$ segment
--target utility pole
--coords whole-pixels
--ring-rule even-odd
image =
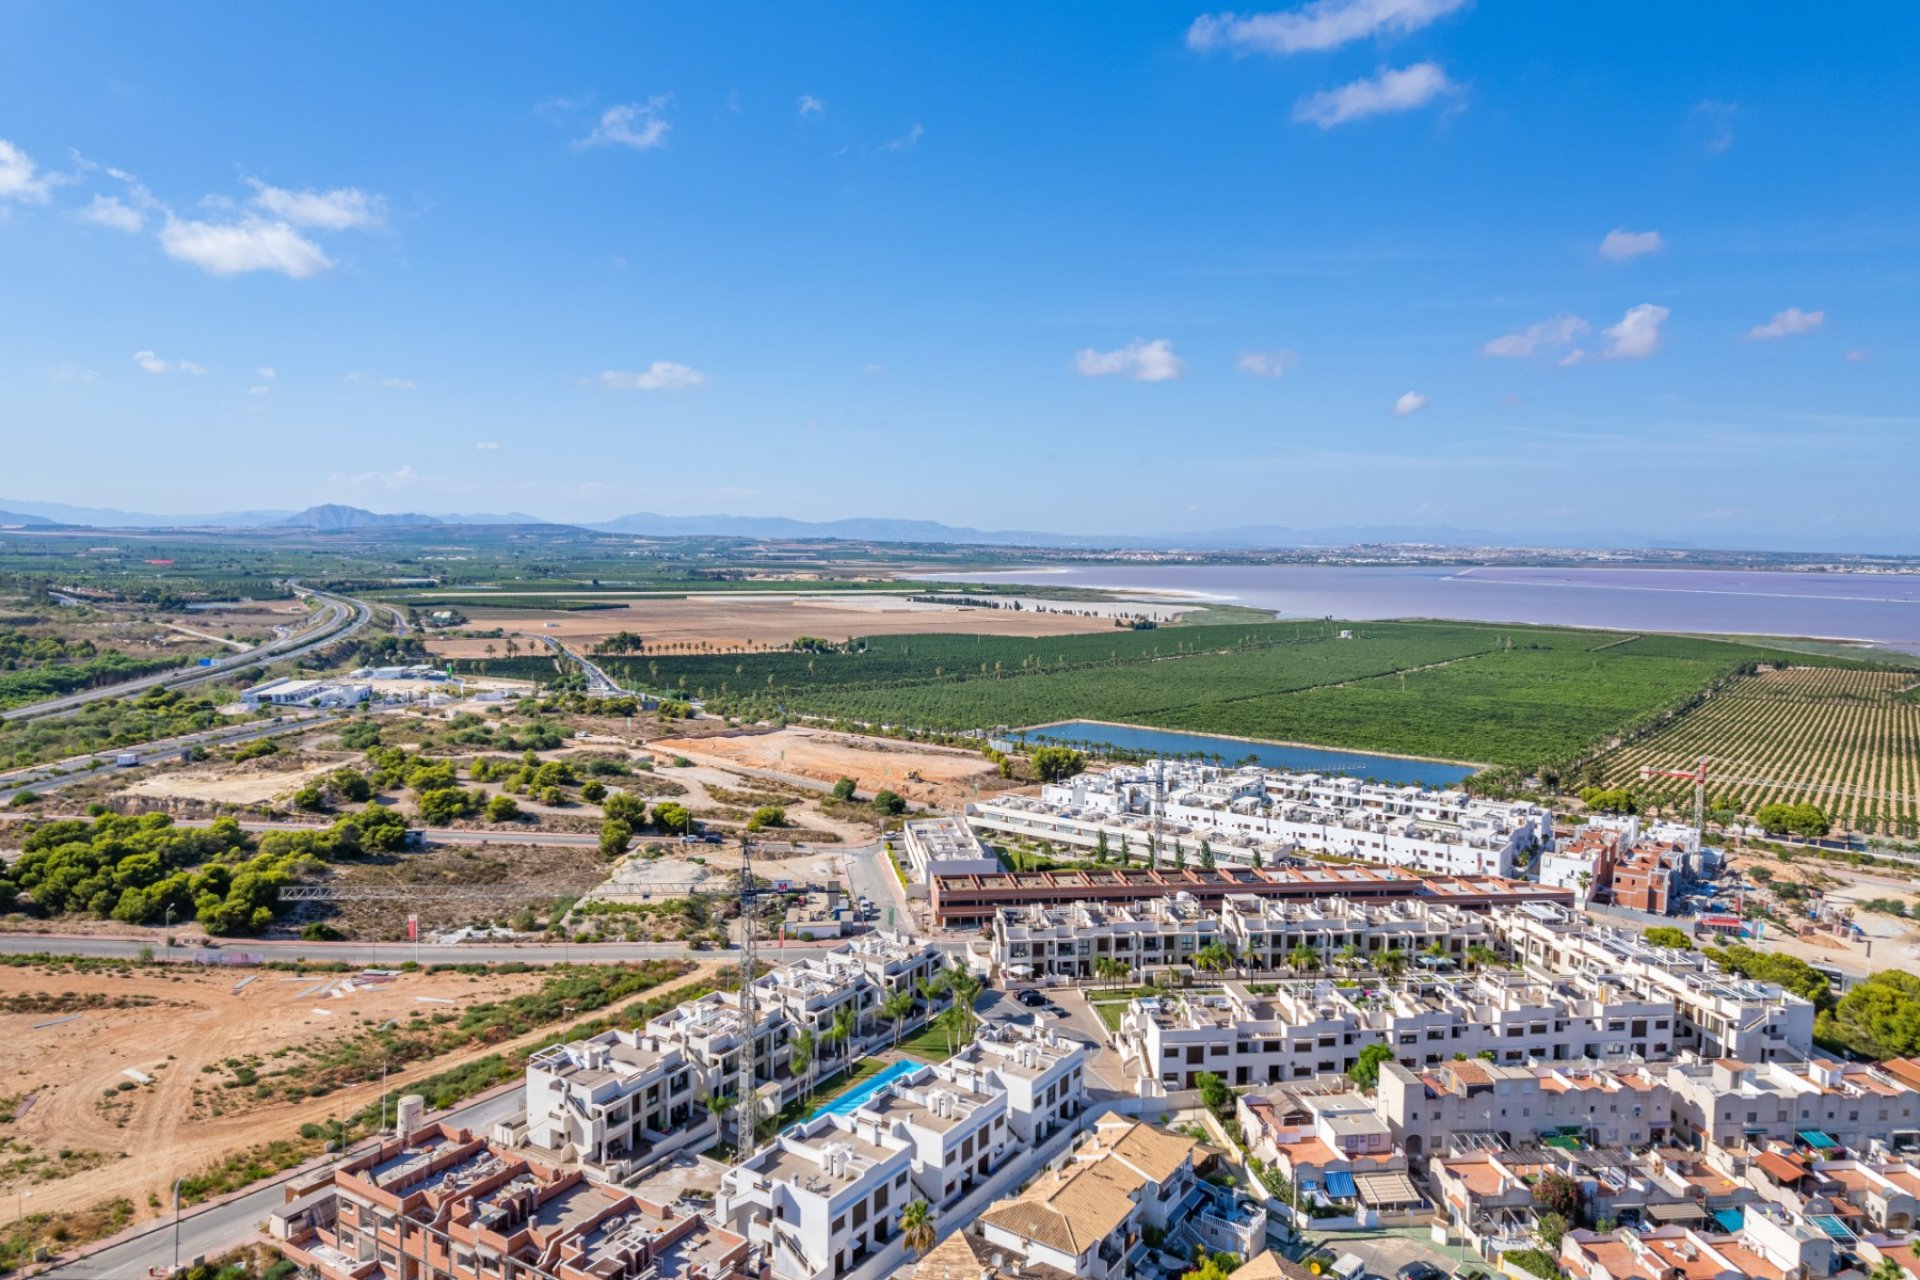
[[[173,1235],[173,1262],[170,1277],[178,1274],[180,1269],[180,1214],[181,1210],[180,1195],[182,1180],[177,1178],[173,1190],[173,1208],[174,1212]]]
[[[743,834],[741,843],[740,898],[742,928],[740,970],[740,1007],[743,1024],[743,1036],[740,1057],[740,1080],[736,1105],[740,1120],[739,1153],[744,1156],[757,1140],[757,1099],[756,1076],[757,1026],[754,986],[757,969],[756,957],[757,897],[752,868],[751,837]]]

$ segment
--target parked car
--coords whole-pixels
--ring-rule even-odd
[[[1417,1260],[1408,1263],[1399,1268],[1396,1274],[1399,1280],[1445,1280],[1446,1273],[1431,1263]]]
[[[1027,989],[1019,992],[1015,997],[1018,1002],[1030,1008],[1039,1008],[1047,1006],[1049,1002],[1046,996],[1036,990]]]

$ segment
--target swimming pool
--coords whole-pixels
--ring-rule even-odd
[[[825,1104],[813,1112],[809,1120],[826,1115],[850,1115],[894,1080],[918,1070],[928,1064],[912,1059],[904,1059],[889,1066],[870,1079]]]

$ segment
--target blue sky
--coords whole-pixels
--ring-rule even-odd
[[[979,526],[1142,532],[1260,523],[1633,531],[1705,541],[1759,530],[1811,544],[1911,530],[1920,320],[1920,79],[1900,73],[1920,34],[1914,7],[1319,0],[1234,14],[1196,4],[600,6],[180,5],[142,19],[32,1],[0,7],[0,497],[187,511],[345,501],[382,510],[504,511],[583,520],[633,512],[917,516]]]

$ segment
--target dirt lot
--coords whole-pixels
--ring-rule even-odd
[[[135,797],[194,800],[217,804],[238,805],[260,804],[288,795],[313,779],[334,770],[346,762],[343,757],[292,769],[268,769],[250,773],[245,766],[224,765],[216,768],[161,771],[126,788],[123,794]]]
[[[602,882],[607,865],[595,847],[518,845],[505,833],[500,843],[482,846],[450,845],[336,866],[336,881],[343,886],[454,886],[477,891],[474,895],[450,898],[425,895],[409,900],[348,901],[312,907],[313,914],[361,939],[404,940],[408,913],[417,914],[422,933],[495,922],[506,923],[524,907],[542,916],[555,898],[579,895]],[[296,930],[304,917],[289,920]]]
[[[379,1096],[378,1081],[313,1100],[256,1102],[247,1091],[213,1088],[234,1079],[225,1063],[319,1038],[344,1037],[391,1018],[458,1011],[474,1001],[536,989],[542,975],[401,974],[391,983],[336,997],[312,990],[328,978],[246,969],[205,969],[183,965],[178,972],[145,967],[89,972],[11,967],[0,969],[0,1009],[38,1006],[38,1012],[0,1012],[0,1106],[17,1118],[0,1131],[10,1142],[6,1164],[0,1166],[0,1192],[31,1188],[36,1213],[78,1208],[118,1194],[133,1199],[140,1217],[154,1216],[148,1193],[164,1198],[171,1177],[197,1170],[229,1151],[292,1134],[301,1123],[343,1114]],[[416,1071],[428,1075],[460,1059],[450,1055]],[[79,1016],[48,1027],[79,1003]],[[48,1163],[21,1166],[37,1155]],[[129,1069],[152,1079],[141,1083]]]
[[[803,634],[837,640],[853,636],[931,632],[1040,636],[1107,630],[1114,625],[1109,617],[1026,610],[968,608],[915,603],[899,596],[768,596],[756,594],[634,601],[619,608],[572,612],[464,608],[471,630],[501,628],[511,633],[549,636],[591,644],[594,639],[624,630],[642,635],[650,652],[686,651],[684,647],[703,644],[754,649],[784,646]],[[478,639],[431,640],[427,648],[438,656],[484,659],[491,644],[496,655],[504,653],[501,641]],[[1083,608],[1069,603],[1050,607]]]
[[[766,734],[657,740],[648,744],[654,751],[680,754],[698,762],[765,771],[829,783],[851,776],[863,793],[886,788],[912,800],[953,808],[982,792],[1007,786],[990,763],[974,752],[803,728],[790,728]]]

